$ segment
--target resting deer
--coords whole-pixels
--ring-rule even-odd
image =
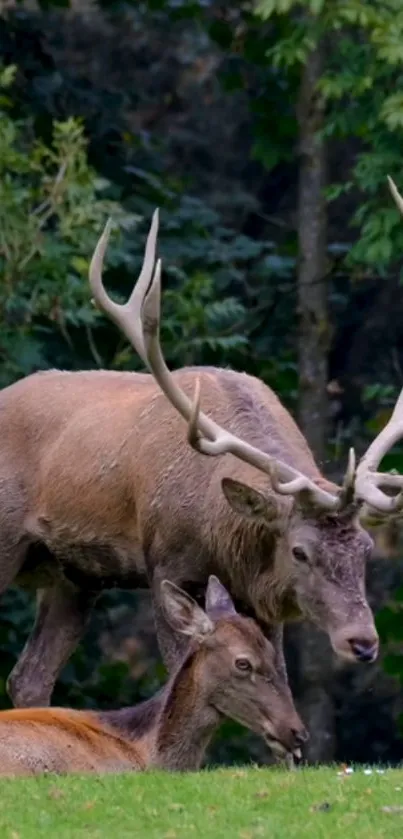
[[[98,371],[70,373],[55,371],[37,373],[3,390],[0,396],[0,592],[15,582],[38,589],[37,617],[31,636],[9,680],[9,692],[16,706],[48,705],[56,677],[80,639],[98,592],[114,586],[124,588],[151,587],[159,645],[170,671],[183,656],[183,638],[169,626],[161,606],[161,580],[166,578],[202,599],[209,573],[217,573],[241,610],[256,617],[277,649],[278,666],[285,670],[282,646],[282,622],[307,617],[328,633],[334,651],[346,660],[373,662],[377,655],[379,641],[365,593],[365,569],[373,544],[362,523],[401,514],[403,477],[376,472],[383,456],[403,432],[403,395],[399,399],[391,419],[356,467],[353,450],[342,487],[323,477],[303,436],[273,391],[257,378],[230,370],[200,367],[168,372],[159,343],[160,262],[155,262],[158,221],[156,212],[149,232],[142,271],[128,303],[121,307],[108,298],[102,283],[102,267],[109,234],[109,224],[95,250],[89,272],[94,299],[126,335],[152,374]],[[184,440],[187,422],[189,444]]]
[[[308,737],[290,697],[284,677],[276,671],[274,650],[254,621],[237,614],[231,598],[215,576],[210,576],[207,587],[205,612],[183,591],[168,581],[161,583],[161,599],[167,619],[173,628],[185,638],[188,646],[183,660],[162,691],[153,698],[133,708],[101,713],[49,708],[14,709],[0,713],[0,775],[22,775],[49,772],[61,773],[139,771],[153,767],[171,770],[194,770],[199,768],[213,734],[224,717],[230,717],[263,736],[276,755],[300,758],[302,745]]]

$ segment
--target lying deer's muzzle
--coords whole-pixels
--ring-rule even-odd
[[[281,757],[292,756],[298,763],[302,758],[302,746],[308,741],[309,737],[308,731],[303,727],[296,729],[291,729],[285,734],[280,737],[275,734],[270,723],[269,723],[264,734],[265,741],[275,755]]]

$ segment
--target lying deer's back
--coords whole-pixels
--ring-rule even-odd
[[[31,775],[47,772],[60,773],[79,773],[131,771],[142,771],[146,765],[146,758],[142,747],[123,739],[110,727],[100,722],[95,713],[54,708],[44,709],[14,709],[0,713],[0,775]]]

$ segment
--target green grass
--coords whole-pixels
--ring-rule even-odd
[[[403,837],[403,770],[387,770],[367,776],[358,768],[353,775],[339,777],[334,767],[287,772],[277,769],[228,769],[183,775],[153,774],[95,777],[47,777],[25,780],[2,780],[0,790],[0,839],[62,839],[106,837],[113,839],[136,837],[151,839],[251,839],[257,837],[308,839],[370,839]]]

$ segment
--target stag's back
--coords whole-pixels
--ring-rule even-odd
[[[182,455],[186,456],[186,424],[168,402],[151,376],[147,374],[99,371],[68,372],[54,370],[33,374],[0,392],[0,423],[2,450],[9,446],[15,454],[23,449],[25,458],[39,459],[53,444],[74,446],[81,438],[89,448],[93,437],[99,442],[104,439],[112,443],[116,452],[139,428],[138,442],[143,450],[150,440],[158,436],[159,449],[164,448],[165,436],[182,444]],[[199,367],[179,369],[174,374],[184,391],[193,397],[196,379],[200,377],[203,410],[232,432],[278,456],[316,478],[317,472],[312,455],[303,436],[288,412],[271,389],[255,377],[233,371],[216,368]]]
[[[229,515],[229,509],[221,491],[221,478],[228,475],[259,487],[268,488],[270,480],[260,472],[229,455],[218,458],[202,457],[187,444],[185,423],[161,392],[151,376],[146,374],[97,371],[73,373],[51,371],[32,375],[0,393],[0,502],[2,479],[10,477],[24,496],[25,510],[35,536],[46,538],[46,530],[35,530],[38,519],[52,523],[53,532],[47,543],[55,550],[75,538],[87,544],[94,542],[110,545],[112,538],[118,551],[126,555],[131,545],[133,555],[140,555],[139,547],[152,541],[159,523],[165,530],[164,515],[177,522],[177,536],[183,541],[186,531],[193,534],[209,522],[214,527],[214,516]],[[203,410],[230,431],[294,467],[318,482],[323,482],[306,442],[290,415],[270,389],[256,378],[241,373],[213,368],[184,368],[174,374],[184,391],[192,398],[196,382],[200,377]],[[194,543],[197,554],[197,534]]]

